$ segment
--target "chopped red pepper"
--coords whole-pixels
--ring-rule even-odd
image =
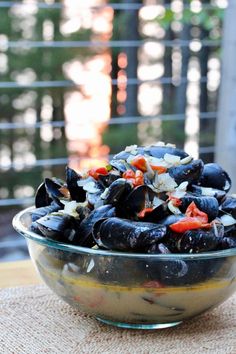
[[[139,185],[143,185],[144,183],[144,179],[143,172],[138,170],[135,173],[133,170],[129,169],[123,173],[122,177],[130,181],[133,185],[135,187]]]
[[[188,230],[196,229],[201,228],[209,228],[212,226],[211,225],[208,221],[208,215],[205,213],[199,210],[194,202],[192,202],[188,207],[185,213],[186,217],[175,223],[169,226],[171,230],[178,233],[182,233]]]
[[[100,167],[96,168],[93,168],[88,171],[89,176],[90,176],[97,180],[100,174],[101,175],[108,175],[108,171],[107,171],[106,167]]]
[[[208,215],[204,212],[203,212],[197,208],[196,204],[193,201],[188,207],[185,213],[187,217],[196,217],[204,223],[208,223]]]
[[[123,173],[122,177],[126,179],[136,178],[135,177],[135,172],[133,170],[129,169]]]
[[[151,167],[153,171],[157,171],[159,175],[160,174],[165,173],[167,170],[167,168],[163,166],[157,166],[150,164],[150,168]]]
[[[202,225],[201,221],[196,218],[188,217],[186,217],[175,223],[169,226],[171,230],[178,233],[182,233],[188,230],[197,229],[202,227]]]
[[[146,164],[146,160],[144,156],[140,155],[138,155],[131,161],[131,165],[135,167],[143,172],[146,172],[147,170]]]

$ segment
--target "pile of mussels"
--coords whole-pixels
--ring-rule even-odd
[[[155,253],[197,253],[236,247],[236,196],[226,196],[231,186],[231,180],[227,173],[216,163],[204,164],[202,160],[195,160],[185,152],[170,144],[159,143],[146,147],[129,146],[123,151],[114,156],[106,167],[94,168],[80,174],[68,167],[66,169],[66,183],[56,178],[47,178],[39,187],[36,194],[35,203],[36,208],[31,212],[32,218],[31,230],[49,239],[65,243],[92,248],[97,248],[128,252]]]

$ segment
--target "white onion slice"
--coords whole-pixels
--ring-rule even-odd
[[[180,160],[180,164],[186,164],[190,163],[193,159],[190,155]]]
[[[163,173],[158,176],[158,187],[157,187],[160,192],[163,191],[170,191],[170,192],[174,190],[177,186],[176,182],[175,181],[169,174],[170,173]]]
[[[236,224],[236,219],[234,218],[230,215],[224,214],[226,215],[223,215],[220,219],[223,225],[226,226],[230,226]]]
[[[169,164],[172,165],[176,165],[180,164],[180,158],[179,156],[166,153],[164,156],[164,160]]]
[[[85,183],[87,184],[83,186],[83,189],[88,192],[94,194],[100,192],[100,189],[97,188],[95,182],[87,182],[89,183]]]

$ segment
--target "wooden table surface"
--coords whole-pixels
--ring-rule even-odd
[[[26,261],[6,262],[0,263],[0,288],[13,287],[17,286],[32,285],[38,284],[42,282],[34,267],[34,266],[31,260],[24,260]]]

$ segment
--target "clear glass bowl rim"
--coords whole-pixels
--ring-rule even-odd
[[[163,254],[157,254],[135,253],[122,252],[106,250],[98,249],[98,250],[90,248],[68,244],[47,239],[39,235],[34,232],[29,230],[21,221],[22,217],[31,212],[35,207],[30,207],[21,211],[14,216],[12,223],[15,230],[26,238],[40,244],[60,250],[69,252],[85,254],[90,255],[117,257],[140,258],[154,258],[157,260],[161,259],[166,260],[174,260],[178,259],[185,260],[198,260],[220,258],[234,256],[236,256],[236,248],[226,249],[226,250],[206,252],[202,253],[188,254],[179,253]]]

